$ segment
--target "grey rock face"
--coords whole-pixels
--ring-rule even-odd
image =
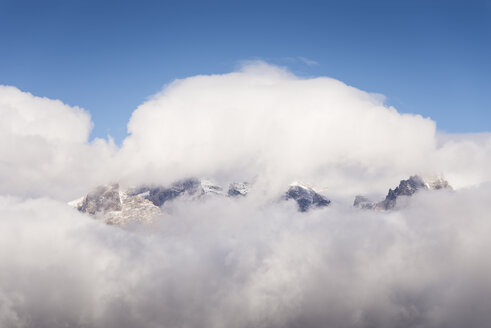
[[[87,213],[100,219],[109,224],[125,225],[131,222],[148,222],[161,213],[160,209],[147,200],[137,195],[129,196],[126,192],[121,191],[118,184],[114,184],[106,186],[99,186],[87,194],[78,204],[74,204],[80,212]]]
[[[423,189],[428,189],[425,183],[421,177],[417,176],[412,176],[406,180],[401,180],[399,186],[394,189],[395,190],[390,189],[384,201],[378,203],[376,206],[385,209],[391,209],[395,207],[397,198],[401,196],[411,196],[417,191]]]
[[[114,184],[105,186],[100,186],[91,191],[84,198],[68,203],[72,206],[76,207],[80,212],[87,213],[110,224],[124,225],[130,222],[150,222],[155,217],[162,213],[161,207],[166,202],[181,196],[189,196],[195,198],[200,198],[209,195],[223,195],[223,191],[221,187],[209,181],[191,178],[183,180],[177,182],[168,187],[160,186],[143,186],[126,190],[121,190],[118,184]]]
[[[128,192],[129,195],[138,195],[152,202],[155,206],[160,207],[166,202],[185,195],[198,197],[210,194],[223,194],[223,191],[221,187],[207,180],[201,180],[194,178],[190,178],[173,183],[170,187],[156,186],[142,186]]]
[[[311,207],[323,207],[328,206],[331,202],[328,198],[318,193],[313,189],[303,185],[295,184],[291,185],[285,195],[285,199],[288,200],[292,199],[296,201],[298,205],[299,211],[304,212],[308,211]]]
[[[93,215],[99,212],[116,211],[121,210],[121,204],[119,192],[119,184],[114,184],[106,186],[100,186],[96,188],[87,194],[84,198],[82,202],[78,207],[79,211],[91,214]]]
[[[193,194],[197,191],[200,181],[196,179],[185,179],[187,180],[180,181],[173,184],[169,187],[157,186],[142,186],[130,191],[128,195],[140,195],[146,199],[150,201],[156,206],[160,207],[166,202],[176,198],[181,195],[185,193]]]
[[[441,178],[426,181],[419,176],[415,175],[406,180],[401,180],[398,186],[394,189],[389,189],[388,193],[385,199],[377,203],[370,202],[368,199],[362,196],[356,196],[353,206],[364,209],[371,209],[388,210],[392,209],[396,206],[398,198],[402,196],[411,196],[420,190],[452,189],[448,182]]]
[[[249,186],[247,182],[237,183],[239,182],[234,182],[229,185],[228,193],[227,193],[229,197],[241,196],[245,196],[248,194],[249,190]]]

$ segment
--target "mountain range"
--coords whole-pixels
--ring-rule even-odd
[[[163,212],[166,203],[179,198],[185,198],[197,201],[207,197],[246,197],[250,191],[251,186],[246,182],[236,182],[230,183],[227,190],[209,180],[194,178],[190,178],[175,182],[169,186],[155,185],[145,185],[124,189],[117,183],[96,187],[83,197],[68,203],[81,212],[86,213],[109,224],[120,225],[125,225],[132,222],[148,223]],[[442,178],[426,180],[415,174],[406,180],[401,180],[397,187],[389,190],[386,198],[378,202],[374,202],[361,195],[356,196],[353,205],[358,208],[368,210],[392,210],[396,208],[397,202],[400,197],[409,197],[421,190],[452,189],[447,181]],[[326,196],[312,187],[301,183],[296,182],[291,184],[280,198],[285,201],[296,201],[299,212],[306,212],[313,209],[329,206],[332,202]]]

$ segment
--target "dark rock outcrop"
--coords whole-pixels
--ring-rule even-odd
[[[403,196],[411,196],[419,190],[424,189],[428,189],[425,183],[421,177],[415,175],[406,180],[401,180],[399,186],[394,189],[395,190],[390,189],[385,199],[377,204],[377,207],[384,209],[391,209],[395,207],[396,203],[398,197]]]
[[[285,195],[285,199],[288,200],[292,199],[297,202],[299,211],[303,212],[307,211],[313,207],[323,207],[328,206],[331,202],[328,198],[320,194],[310,187],[298,184],[292,184],[288,190]]]

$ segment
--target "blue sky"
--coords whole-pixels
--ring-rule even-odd
[[[118,143],[126,136],[126,124],[133,110],[146,99],[174,79],[198,74],[225,73],[234,70],[242,60],[260,59],[288,67],[296,74],[302,76],[329,76],[361,89],[386,95],[389,103],[402,112],[418,113],[436,120],[440,130],[448,132],[472,132],[491,131],[491,1],[431,1],[206,1],[98,1],[82,0],[44,1],[0,0],[0,84],[12,85],[36,95],[59,99],[71,105],[78,105],[90,111],[95,125],[92,137],[106,137],[109,133]]]

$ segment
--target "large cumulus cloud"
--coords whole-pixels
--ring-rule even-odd
[[[246,65],[241,71],[223,75],[201,76],[175,81],[134,112],[128,125],[130,136],[125,140],[122,154],[138,159],[129,168],[133,171],[144,163],[146,171],[151,170],[165,179],[172,179],[176,176],[202,175],[251,180],[255,178],[268,181],[268,187],[284,184],[296,179],[302,179],[338,190],[351,186],[355,188],[366,186],[366,181],[371,179],[373,183],[420,169],[422,164],[435,148],[435,123],[418,115],[401,115],[393,108],[385,106],[380,96],[367,93],[330,78],[301,79],[280,68],[261,63]]]
[[[256,180],[267,185],[267,189],[281,188],[293,180],[300,179],[342,193],[371,192],[384,189],[394,181],[414,173],[426,175],[449,175],[457,187],[474,184],[491,178],[485,162],[491,158],[490,137],[485,147],[475,145],[473,140],[450,141],[442,145],[438,141],[435,121],[418,115],[402,114],[384,104],[384,97],[362,91],[330,78],[298,78],[284,69],[259,62],[246,64],[240,71],[221,75],[197,76],[173,82],[135,110],[128,125],[129,136],[124,142],[121,153],[127,166],[125,171],[136,179],[160,179],[165,182],[184,176],[210,176],[227,180]]]

